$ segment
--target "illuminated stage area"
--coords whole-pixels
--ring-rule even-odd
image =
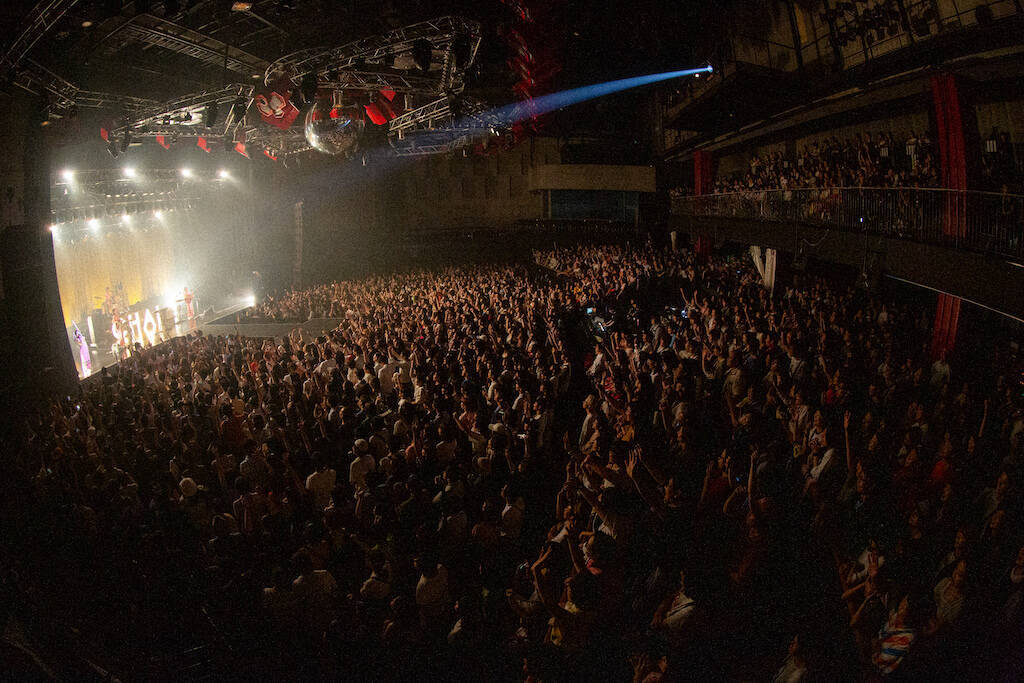
[[[65,167],[53,175],[51,232],[62,314],[79,377],[85,377],[128,356],[139,345],[147,347],[194,330],[211,316],[239,310],[252,303],[252,275],[237,253],[240,224],[251,212],[239,211],[249,189],[226,168],[191,167],[165,169],[135,165],[146,158],[136,154],[136,161],[113,169],[87,170]],[[222,263],[215,263],[210,255],[220,253]]]

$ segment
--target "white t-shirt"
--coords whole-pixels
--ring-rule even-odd
[[[336,483],[337,475],[334,469],[329,468],[322,471],[318,471],[314,472],[307,477],[305,485],[307,489],[311,494],[315,505],[322,509],[326,507],[330,502],[331,495]]]
[[[365,479],[367,474],[376,468],[376,464],[372,456],[367,453],[354,459],[350,465],[349,478],[349,482],[359,487],[365,487]]]
[[[331,600],[337,589],[337,585],[333,576],[327,570],[315,570],[311,573],[296,578],[293,583],[293,589],[298,597],[307,601],[310,606],[317,607],[329,607]]]
[[[436,574],[432,579],[421,575],[416,588],[416,602],[420,609],[422,615],[426,618],[437,618],[443,616],[448,606],[448,572],[444,566],[438,565]]]

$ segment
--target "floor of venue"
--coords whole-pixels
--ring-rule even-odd
[[[535,252],[532,260],[382,276],[310,287],[256,303],[256,323],[213,325],[141,352],[27,421],[4,505],[21,509],[22,525],[4,530],[15,571],[4,578],[6,602],[37,647],[58,677],[178,680],[220,678],[475,681],[877,680],[897,665],[904,680],[1011,680],[1019,657],[1024,550],[1020,533],[1021,395],[1008,340],[993,333],[990,349],[967,348],[949,359],[929,356],[926,311],[903,299],[811,273],[783,272],[769,292],[746,255],[698,257],[638,238],[627,244],[580,244]],[[327,309],[337,314],[327,329],[299,329]]]

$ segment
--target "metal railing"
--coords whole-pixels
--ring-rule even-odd
[[[676,215],[735,218],[773,222],[791,222],[909,240],[1013,258],[1024,257],[1024,196],[1014,194],[915,188],[859,188],[844,188],[747,191],[672,198],[672,212]]]

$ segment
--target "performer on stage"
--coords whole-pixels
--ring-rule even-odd
[[[81,368],[80,373],[83,378],[88,376],[92,373],[91,356],[89,346],[87,341],[75,322],[73,322],[74,330],[74,338],[79,347],[80,363]]]
[[[112,324],[111,329],[114,339],[112,350],[114,356],[118,361],[122,361],[127,358],[130,345],[130,333],[119,313],[116,307],[112,311]]]
[[[184,294],[183,299],[186,305],[187,311],[187,317],[192,320],[195,316],[193,306],[194,295],[189,291],[188,287],[184,287]]]

